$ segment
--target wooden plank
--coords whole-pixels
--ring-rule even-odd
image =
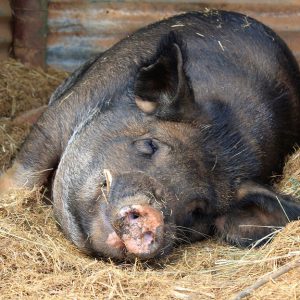
[[[5,59],[9,57],[9,52],[11,47],[12,39],[11,18],[11,11],[8,0],[0,0],[0,58],[1,60]]]
[[[0,0],[0,18],[3,17],[9,17],[10,19],[11,15],[11,9],[9,3],[9,1],[7,0]]]
[[[27,63],[31,65],[44,67],[45,65],[46,46],[47,32],[46,28],[47,24],[47,0],[29,0],[27,1],[19,0],[12,1],[13,19],[13,28],[14,34],[13,45],[14,55],[24,63]]]

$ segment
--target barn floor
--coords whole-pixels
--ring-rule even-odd
[[[44,203],[42,191],[15,191],[3,197],[0,202],[0,299],[49,299],[222,299],[239,299],[236,295],[270,272],[275,278],[278,271],[283,275],[266,282],[245,299],[300,299],[300,221],[291,223],[276,236],[272,243],[260,249],[243,250],[211,240],[190,245],[180,246],[169,256],[163,260],[153,263],[116,264],[110,261],[95,260],[81,253],[67,241],[57,227],[53,218],[51,206]],[[45,104],[50,93],[62,80],[67,74],[49,69],[48,74],[40,70],[30,69],[13,60],[0,62],[0,169],[4,170],[9,164],[29,130],[29,126],[25,124],[13,125],[12,118],[25,111]],[[287,162],[284,179],[277,186],[283,191],[300,195],[300,149]]]

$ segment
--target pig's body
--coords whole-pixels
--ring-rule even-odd
[[[249,245],[271,232],[270,226],[280,226],[300,216],[300,207],[288,197],[280,195],[264,186],[274,171],[280,171],[284,157],[300,139],[300,77],[297,64],[284,43],[269,29],[252,19],[236,13],[211,11],[188,13],[159,22],[140,30],[91,61],[73,75],[53,94],[48,108],[35,126],[21,150],[12,170],[1,180],[18,185],[43,184],[49,175],[49,170],[57,166],[53,186],[54,211],[64,232],[77,246],[91,254],[121,258],[133,256],[148,258],[164,255],[179,240],[197,240],[216,233],[228,241],[240,245]]]

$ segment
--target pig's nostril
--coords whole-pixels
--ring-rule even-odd
[[[128,218],[131,220],[135,220],[139,218],[141,216],[136,212],[131,212],[128,214]]]
[[[150,231],[148,231],[144,233],[143,238],[144,242],[147,244],[152,244],[154,241],[154,236],[152,232]]]

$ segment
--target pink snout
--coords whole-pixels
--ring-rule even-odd
[[[116,239],[120,238],[119,242],[121,242],[126,249],[127,255],[131,256],[133,255],[142,258],[150,258],[156,255],[163,245],[164,227],[163,214],[149,205],[130,205],[122,208],[117,215],[114,224],[117,235],[114,235]]]

